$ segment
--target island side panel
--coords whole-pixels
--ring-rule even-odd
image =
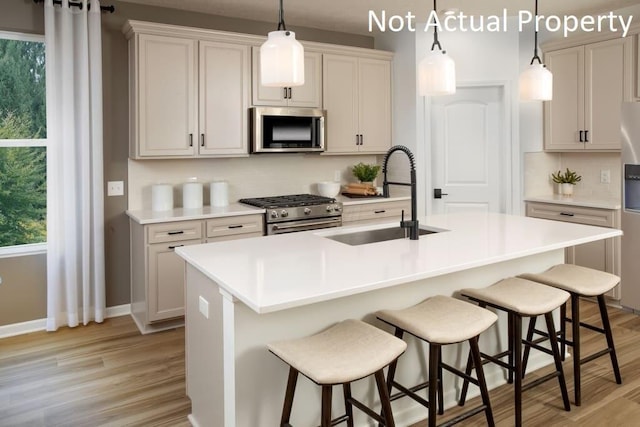
[[[223,353],[223,298],[217,285],[193,267],[186,263],[186,294],[185,333],[186,355],[186,392],[191,401],[192,411],[188,419],[194,427],[224,426]],[[208,319],[200,311],[200,297],[208,304]]]
[[[527,272],[539,272],[564,261],[564,249],[554,251],[435,277],[379,290],[267,314],[258,314],[240,302],[235,302],[235,387],[236,427],[248,427],[277,425],[280,417],[288,371],[288,366],[268,351],[266,346],[269,342],[306,336],[317,332],[339,321],[349,318],[358,318],[382,328],[389,329],[374,317],[375,310],[405,308],[433,295],[455,295],[457,290],[467,287],[484,287],[504,278]],[[292,425],[317,425],[320,417],[320,388],[301,376],[297,386],[292,416]],[[415,384],[426,379],[426,364],[427,348],[421,343],[408,337],[409,347],[398,367],[396,378],[402,382]],[[397,425],[409,425],[426,418],[426,410],[409,399],[401,399],[392,403]],[[506,349],[507,318],[501,314],[497,325],[481,337],[480,344],[482,350],[488,353]],[[375,384],[370,378],[353,384],[353,394],[366,404],[378,407]],[[444,347],[443,358],[462,369],[466,361],[468,347],[463,344]],[[445,372],[445,403],[447,407],[456,405],[456,391],[460,385],[451,375]],[[495,366],[487,365],[486,372],[489,384],[492,388],[505,383],[504,373]],[[533,351],[529,366],[531,370],[551,363],[550,356]],[[333,416],[342,414],[341,389],[334,386]],[[359,426],[369,425],[365,416],[355,410],[355,424]],[[478,395],[476,387],[470,387],[470,396]],[[300,280],[298,286],[304,286],[304,280]]]

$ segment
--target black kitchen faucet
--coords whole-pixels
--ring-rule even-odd
[[[382,170],[384,175],[383,188],[383,196],[387,198],[389,197],[389,184],[396,185],[411,186],[411,221],[404,221],[404,209],[402,212],[402,218],[400,224],[401,227],[409,230],[409,238],[412,240],[418,240],[419,236],[419,224],[417,219],[416,180],[415,162],[413,153],[405,146],[397,145],[390,148],[384,157]],[[396,182],[389,182],[387,179],[387,166],[390,155],[396,151],[401,151],[405,153],[409,159],[410,165],[410,183]]]

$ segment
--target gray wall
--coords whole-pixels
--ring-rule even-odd
[[[128,74],[127,43],[121,30],[126,20],[132,19],[262,35],[274,29],[275,22],[259,22],[156,7],[152,7],[118,1],[104,1],[103,5],[113,4],[116,8],[115,14],[103,14],[104,160],[105,181],[118,180],[127,181],[128,136]],[[0,259],[0,275],[5,279],[0,288],[0,325],[46,317],[46,256],[34,256]],[[125,214],[127,197],[105,197],[106,281],[107,307],[129,303],[129,223]],[[44,32],[42,4],[35,5],[32,0],[3,0],[0,18],[0,30],[6,30],[40,34]],[[373,38],[365,36],[289,26],[296,31],[297,39],[372,48],[374,43]],[[11,283],[18,283],[25,297],[14,298],[15,286],[7,284],[7,277],[12,278]],[[12,307],[6,309],[3,305]]]

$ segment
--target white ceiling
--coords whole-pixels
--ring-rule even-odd
[[[417,17],[415,22],[425,22],[433,3],[429,0],[284,0],[284,7],[287,26],[293,30],[299,26],[359,34],[368,34],[368,10],[379,12],[386,9],[388,16],[392,14],[406,15],[409,10]],[[224,16],[253,20],[277,23],[277,12],[279,0],[121,0],[127,2],[188,10]],[[540,15],[576,15],[595,14],[619,9],[630,6],[640,6],[640,0],[539,0],[539,11]],[[467,15],[490,15],[501,14],[505,7],[511,15],[516,15],[519,10],[533,10],[535,0],[439,0],[438,10],[455,8]]]

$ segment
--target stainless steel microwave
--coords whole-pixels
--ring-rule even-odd
[[[251,153],[258,153],[316,152],[321,152],[325,150],[325,110],[310,108],[282,107],[252,107],[250,113]]]

